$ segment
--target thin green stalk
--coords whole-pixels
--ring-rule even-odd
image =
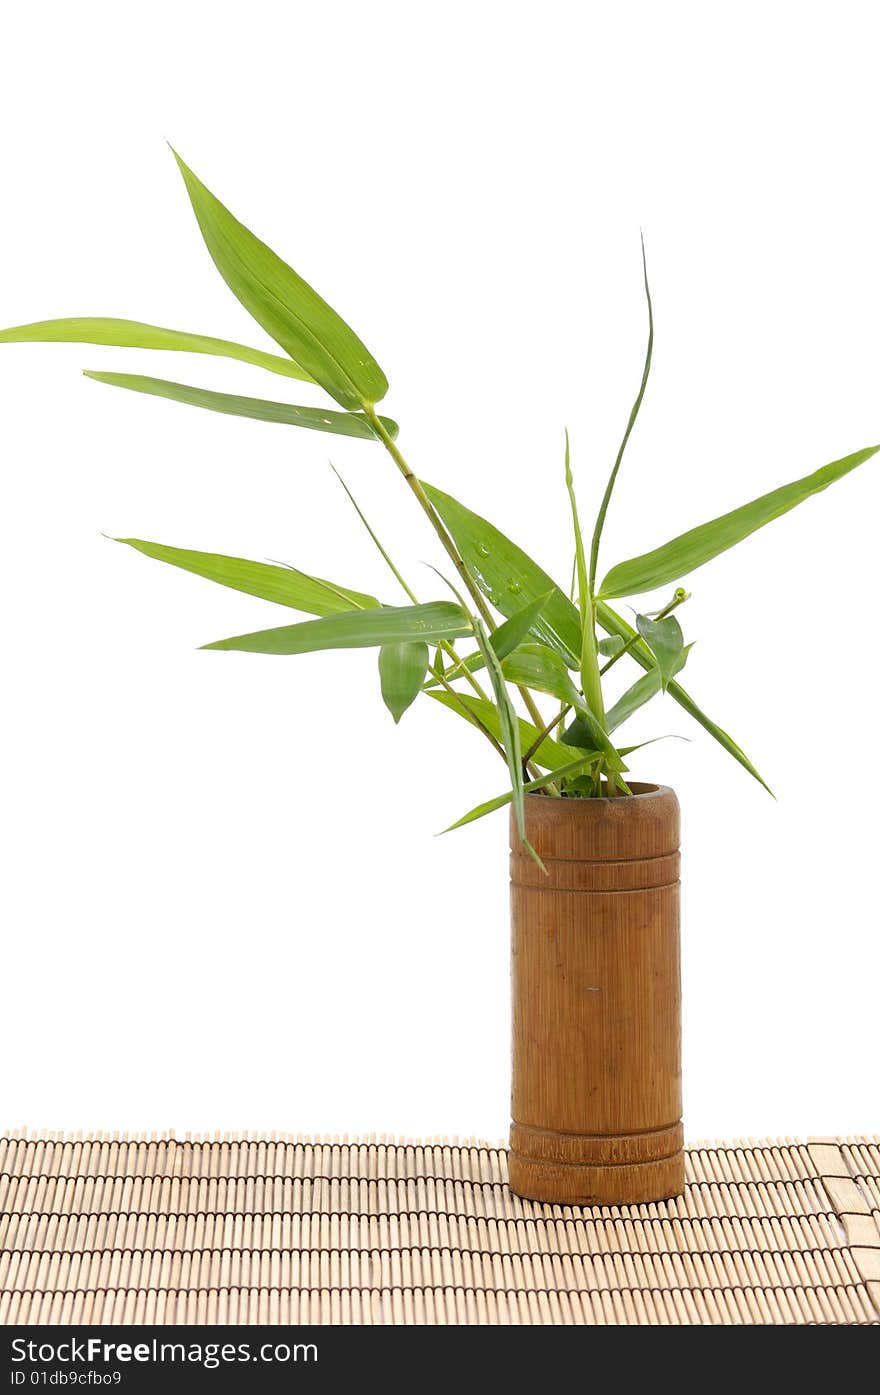
[[[450,670],[447,676],[451,679],[461,676],[464,671],[468,666],[470,660],[480,657],[478,652],[465,656],[459,656],[456,664],[454,668]]]
[[[419,480],[405,459],[372,406],[366,406],[364,410],[373,430],[397,466],[425,513],[461,578],[482,619],[493,630],[496,626],[490,612],[452,538],[425,492]]]
[[[547,737],[551,734],[553,730],[561,724],[567,714],[571,710],[569,704],[563,704],[559,713],[538,734],[524,755],[523,760],[526,764],[534,757]]]
[[[502,732],[502,743],[510,768],[516,767],[528,774],[532,768],[517,753],[520,748],[518,719],[512,707],[500,664],[491,647],[487,632],[479,619],[471,614],[469,618],[473,636],[485,661],[495,692],[495,706],[499,714]],[[467,613],[467,604],[455,585],[437,568],[428,564],[450,589],[463,612]],[[506,721],[505,708],[509,719],[518,724],[512,729],[515,733],[509,747],[503,734]]]
[[[409,465],[372,406],[367,405],[363,410],[376,436],[380,440],[400,471],[425,513],[463,582],[479,614],[491,632],[497,628],[494,618],[455,543],[414,472]],[[544,719],[531,694],[524,687],[518,687],[520,694],[534,723],[539,727],[543,725]]]
[[[454,662],[454,667],[450,669],[446,676],[450,681],[460,676],[464,676],[468,681],[478,696],[488,703],[492,701],[483,687],[477,680],[467,664],[467,658],[472,656],[459,656],[452,643],[448,641],[441,641],[440,646]],[[527,769],[531,772],[535,767],[530,764],[533,753],[531,748],[524,759]],[[544,719],[533,704],[533,711],[530,716],[537,712],[537,725]],[[524,695],[527,690],[518,687],[519,692]],[[550,787],[550,793],[556,793],[555,787]],[[560,714],[559,721],[564,714]]]
[[[330,461],[333,471],[343,488],[364,527],[383,559],[405,593],[413,604],[418,604],[418,598],[406,581],[375,532],[341,474]],[[460,667],[461,661],[452,643],[448,641],[441,641],[440,646],[454,661]],[[472,674],[468,673],[467,676],[476,694],[483,699],[488,701],[488,695]]]
[[[517,689],[527,709],[529,715],[535,725],[539,727],[544,723],[544,717],[537,705],[530,692],[526,687],[517,684]]]
[[[654,334],[653,311],[647,272],[644,237],[641,241],[644,283],[649,319],[649,333],[646,357],[640,387],[629,417],[627,425],[603,497],[597,517],[591,544],[589,575],[590,592],[594,595],[600,542],[608,508],[627,444],[643,400],[650,372]]]
[[[413,604],[419,603],[415,594],[409,586],[374,531],[344,479],[331,461],[331,468],[339,481],[362,523],[383,559],[405,593]]]
[[[489,701],[488,695],[475,676],[462,661],[451,641],[441,641],[440,646],[454,662],[457,669],[461,669],[461,671],[477,695],[484,700]],[[449,677],[455,677],[459,674],[450,672]]]
[[[507,754],[502,746],[475,713],[471,712],[462,701],[459,694],[439,671],[432,667],[428,668],[432,675],[456,701],[458,709],[468,720],[486,735],[496,751],[507,765]]]

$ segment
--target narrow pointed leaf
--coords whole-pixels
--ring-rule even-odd
[[[208,251],[224,280],[246,309],[295,361],[341,405],[349,410],[374,404],[383,398],[389,387],[385,375],[354,331],[300,276],[229,212],[174,152]]]
[[[382,697],[396,724],[419,694],[428,665],[429,651],[426,643],[419,641],[387,644],[380,648],[378,661]]]
[[[668,685],[668,692],[679,704],[686,711],[772,795],[772,790],[742,750],[729,734],[704,713],[685,690],[674,680]],[[646,670],[656,669],[656,663],[651,652],[628,622],[602,600],[597,602],[597,616],[600,624],[609,633],[619,635],[624,641],[637,640],[630,652],[635,660]]]
[[[654,335],[653,307],[648,277],[644,238],[642,238],[641,248],[642,254],[644,288],[648,314],[648,335],[646,353],[641,381],[598,512],[591,543],[589,577],[591,591],[595,594],[595,587],[599,550],[607,512],[627,445],[639,413],[645,394],[651,369]]]
[[[809,497],[827,488],[880,451],[880,446],[872,446],[826,465],[809,475],[777,489],[707,523],[682,534],[658,548],[617,565],[606,576],[600,590],[601,597],[608,599],[651,591],[685,576],[735,545],[770,522],[790,511]]]
[[[536,792],[561,779],[578,773],[589,766],[590,761],[582,757],[574,762],[524,784],[523,789],[524,793]],[[448,827],[444,832],[452,831],[474,821],[511,803],[513,798],[513,791],[509,791],[475,807]]]
[[[354,609],[375,609],[381,604],[375,597],[339,586],[292,568],[229,556],[173,547],[135,538],[119,538],[114,541],[126,544],[147,556],[190,572],[227,587],[313,615],[325,616]]]
[[[0,330],[0,343],[46,342],[80,343],[165,351],[188,352],[228,358],[258,366],[280,375],[307,382],[315,381],[300,365],[286,358],[220,338],[185,332],[125,319],[101,317],[75,317],[41,321]]]
[[[523,790],[524,779],[518,717],[514,710],[509,696],[499,660],[489,641],[482,623],[474,619],[472,628],[474,636],[484,657],[494,693],[500,722],[501,742],[507,758],[518,833],[521,842],[536,862],[543,866],[526,838]]]
[[[632,684],[609,710],[607,716],[609,731],[613,732],[636,711],[660,692],[661,684],[659,669],[655,666]]]
[[[476,806],[442,831],[446,833],[453,831],[475,821],[509,805],[514,793],[510,790]],[[544,788],[546,784],[553,783],[557,777],[552,771],[545,777],[540,777],[541,783],[533,781],[526,788],[531,789]],[[580,762],[571,768],[581,770],[584,762]]]
[[[685,690],[676,682],[671,682],[668,688],[669,694],[736,760],[756,779],[771,796],[775,798],[773,791],[732,737],[721,727],[705,714]]]
[[[544,596],[518,610],[491,634],[490,642],[498,658],[503,659],[523,643],[533,630],[542,611],[552,595],[552,591],[548,591]]]
[[[440,639],[450,639],[471,633],[470,621],[460,607],[452,602],[439,601],[422,605],[403,607],[381,607],[374,609],[345,612],[301,623],[238,636],[204,645],[203,649],[290,655],[334,649],[377,647],[387,644],[411,641],[433,642]]]
[[[597,722],[604,727],[605,721],[604,703],[598,661],[592,589],[589,579],[571,467],[569,433],[565,432],[565,482],[571,509],[575,548],[575,572],[577,580],[581,633],[580,669],[582,689],[587,703]]]
[[[663,687],[661,672],[659,666],[655,666],[627,689],[609,711],[607,717],[609,731],[613,732],[648,701],[660,692]],[[672,674],[680,672],[685,664],[692,645],[688,645],[679,652]]]
[[[560,654],[570,669],[579,669],[581,645],[581,628],[578,612],[572,601],[527,554],[490,523],[468,509],[451,496],[425,483],[425,491],[444,522],[482,592],[502,615],[511,617],[524,606],[550,594],[534,626],[536,636]]]
[[[411,601],[416,604],[416,598],[404,579],[402,574],[371,525],[345,480],[332,462],[331,467],[362,525],[379,554],[401,588]],[[381,422],[388,419],[380,418]],[[440,652],[439,648],[437,652],[439,658]]]
[[[656,659],[662,691],[666,691],[669,680],[682,668],[681,657],[684,650],[684,639],[680,624],[673,614],[660,619],[653,619],[640,613],[637,617],[637,628],[642,638],[648,646]]]
[[[478,720],[500,742],[502,738],[500,715],[495,704],[472,694],[459,693],[454,697],[447,690],[428,690],[429,696],[462,717],[468,716],[475,725]],[[546,736],[532,759],[537,764],[546,769],[556,769],[582,757],[584,753]],[[522,718],[518,718],[521,750],[526,751],[532,746],[539,733],[535,726]],[[601,759],[599,751],[594,753],[595,759]]]
[[[299,406],[286,403],[225,393],[142,375],[84,370],[85,376],[98,382],[222,413],[375,441],[376,437],[368,421],[362,414]],[[388,418],[380,418],[392,439],[398,432],[397,423]]]
[[[564,467],[565,481],[572,518],[575,545],[574,562],[577,591],[582,628],[585,620],[585,608],[589,599],[589,589],[586,559],[570,460],[570,441],[567,429],[565,435],[565,454]]]

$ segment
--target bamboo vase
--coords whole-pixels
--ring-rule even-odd
[[[517,1195],[543,1202],[569,1204],[621,1204],[659,1201],[683,1192],[684,1164],[681,1106],[679,899],[679,805],[672,789],[635,784],[632,798],[562,799],[536,795],[526,797],[526,834],[546,866],[546,876],[522,847],[511,819],[512,1005],[512,1117],[509,1162],[510,1186]]]

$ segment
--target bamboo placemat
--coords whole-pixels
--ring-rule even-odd
[[[688,1149],[688,1191],[672,1203],[617,1208],[552,1207],[521,1201],[508,1191],[506,1151],[475,1140],[306,1139],[290,1136],[56,1135],[19,1132],[0,1139],[0,1324],[196,1323],[367,1324],[880,1324],[880,1138],[697,1144]]]

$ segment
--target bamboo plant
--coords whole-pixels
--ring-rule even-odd
[[[179,157],[175,156],[208,251],[228,287],[283,352],[274,353],[227,340],[123,319],[66,317],[0,330],[0,342],[72,342],[221,356],[324,391],[333,407],[234,395],[153,377],[115,372],[85,372],[96,381],[218,412],[362,439],[380,445],[399,472],[446,553],[446,572],[434,577],[441,598],[423,601],[387,552],[346,484],[342,485],[401,594],[387,600],[286,566],[170,546],[135,538],[116,539],[152,558],[315,618],[213,641],[205,649],[291,656],[325,649],[376,648],[381,696],[396,723],[419,696],[436,703],[465,720],[505,763],[507,789],[458,818],[454,828],[512,802],[522,838],[524,795],[535,792],[558,798],[627,797],[627,759],[638,746],[618,744],[620,728],[649,700],[664,691],[766,788],[770,788],[733,738],[703,711],[678,679],[690,653],[677,612],[689,596],[679,584],[695,570],[853,470],[880,449],[867,446],[610,568],[600,580],[599,561],[603,528],[624,454],[648,385],[654,337],[653,308],[645,269],[648,336],[641,382],[589,536],[581,530],[566,434],[563,478],[570,502],[574,539],[573,586],[566,590],[502,532],[447,493],[421,479],[398,445],[398,425],[376,410],[389,388],[385,373],[354,331],[299,275],[228,211]],[[612,603],[660,591],[661,604],[637,612],[633,627]],[[619,663],[639,672],[611,705],[603,682]]]

